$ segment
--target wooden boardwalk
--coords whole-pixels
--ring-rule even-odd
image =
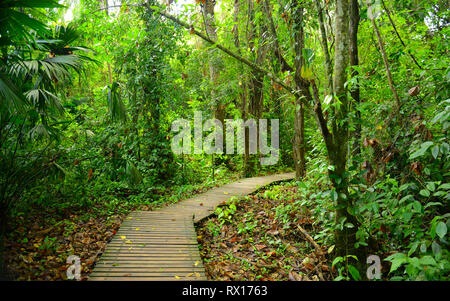
[[[208,191],[170,206],[154,211],[134,211],[127,217],[99,260],[88,280],[130,280],[134,281],[147,280],[206,280],[205,272],[199,252],[194,224],[213,213],[216,207],[223,202],[234,196],[245,196],[260,187],[278,181],[293,178],[294,173],[288,173],[262,177],[258,177],[243,179]]]

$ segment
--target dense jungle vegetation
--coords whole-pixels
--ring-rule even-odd
[[[67,256],[77,254],[82,260],[82,280],[87,280],[96,262],[128,213],[135,209],[153,210],[239,178],[294,171],[296,179],[271,186],[217,208],[215,216],[197,225],[199,243],[209,280],[366,280],[370,254],[381,259],[381,280],[449,280],[450,182],[449,146],[450,106],[449,32],[450,18],[449,1],[443,0],[182,0],[0,0],[0,142],[1,278],[13,280],[66,280]],[[192,122],[196,111],[202,113],[203,120],[215,118],[223,124],[229,119],[279,120],[279,158],[275,165],[262,165],[260,152],[254,154],[246,137],[243,154],[210,153],[205,149],[199,154],[174,154],[172,123],[181,118]]]

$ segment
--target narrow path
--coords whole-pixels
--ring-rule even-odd
[[[260,187],[278,181],[293,178],[294,173],[288,173],[268,176],[243,179],[208,191],[170,206],[154,211],[133,211],[122,224],[119,230],[107,247],[89,278],[91,280],[206,280],[205,272],[199,252],[194,224],[213,213],[216,207],[223,202],[234,196],[245,196]]]

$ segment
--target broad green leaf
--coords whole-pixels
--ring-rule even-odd
[[[429,191],[434,191],[436,188],[435,184],[432,182],[428,182],[426,186]]]
[[[439,189],[446,190],[450,190],[450,183],[445,183],[441,185],[440,184]]]
[[[439,222],[436,226],[436,233],[440,238],[444,238],[447,233],[447,227],[445,223],[443,222]]]
[[[333,260],[332,265],[333,268],[337,263],[342,262],[343,262],[344,258],[342,257],[337,257]]]
[[[328,254],[331,254],[333,251],[335,247],[335,245],[333,245],[329,247],[328,250]]]
[[[422,189],[419,193],[421,195],[425,197],[429,197],[430,195],[430,191],[426,189]]]
[[[428,142],[424,142],[419,149],[410,156],[410,159],[415,159],[415,158],[423,156],[429,148],[430,147],[434,144],[432,141],[426,141]]]
[[[427,255],[428,256],[425,256],[421,258],[420,259],[420,263],[423,265],[436,265],[436,261],[431,256]]]
[[[338,198],[338,194],[334,189],[331,193],[332,201],[335,202],[336,202]]]
[[[391,273],[399,268],[402,264],[407,262],[408,261],[408,257],[405,254],[401,253],[395,253],[384,260],[389,261],[392,263],[391,268],[389,273]]]
[[[436,255],[442,252],[441,246],[436,242],[434,241],[432,244],[432,250],[434,255]]]
[[[422,206],[420,202],[416,201],[413,203],[412,204],[412,205],[415,211],[417,212],[421,212],[422,208]]]
[[[350,265],[349,264],[348,269],[353,279],[357,281],[361,279],[360,273],[359,272],[354,266]]]
[[[439,153],[439,147],[440,146],[436,145],[432,148],[432,151],[431,151],[434,158],[436,159],[438,157]]]

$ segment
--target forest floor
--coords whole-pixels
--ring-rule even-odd
[[[107,244],[115,234],[128,213],[134,210],[152,210],[175,203],[181,200],[238,179],[238,175],[228,173],[226,177],[218,179],[214,182],[209,181],[195,185],[189,185],[177,187],[160,192],[156,202],[150,197],[144,202],[130,200],[129,195],[117,191],[113,202],[100,199],[95,200],[92,206],[79,207],[49,206],[33,206],[26,212],[10,218],[8,222],[8,233],[5,240],[5,260],[7,267],[6,278],[12,280],[67,280],[66,271],[71,264],[66,262],[69,255],[75,254],[80,257],[81,265],[81,280],[87,280],[100,255],[105,249]]]
[[[105,249],[107,244],[117,232],[122,222],[129,213],[134,210],[152,210],[175,203],[181,200],[238,179],[238,175],[228,173],[226,177],[192,186],[179,187],[161,192],[158,201],[134,202],[129,200],[129,195],[117,192],[119,202],[94,201],[94,205],[85,207],[64,207],[34,206],[26,212],[15,216],[8,221],[9,229],[5,244],[5,261],[7,265],[7,278],[11,280],[67,280],[66,271],[71,264],[66,262],[68,256],[74,254],[79,255],[81,262],[81,280],[86,280]]]
[[[308,209],[296,210],[288,210],[298,197],[297,191],[298,187],[281,184],[269,187],[232,203],[228,206],[218,210],[216,215],[202,222],[197,225],[198,240],[201,246],[200,253],[204,262],[207,276],[209,280],[229,280],[233,281],[248,280],[264,280],[273,281],[277,280],[308,281],[330,280],[334,278],[326,246],[321,246],[320,250],[312,246],[299,229],[299,226],[313,236],[321,230],[311,218],[311,214]],[[222,213],[227,211],[227,217]],[[288,208],[287,212],[282,208]]]

